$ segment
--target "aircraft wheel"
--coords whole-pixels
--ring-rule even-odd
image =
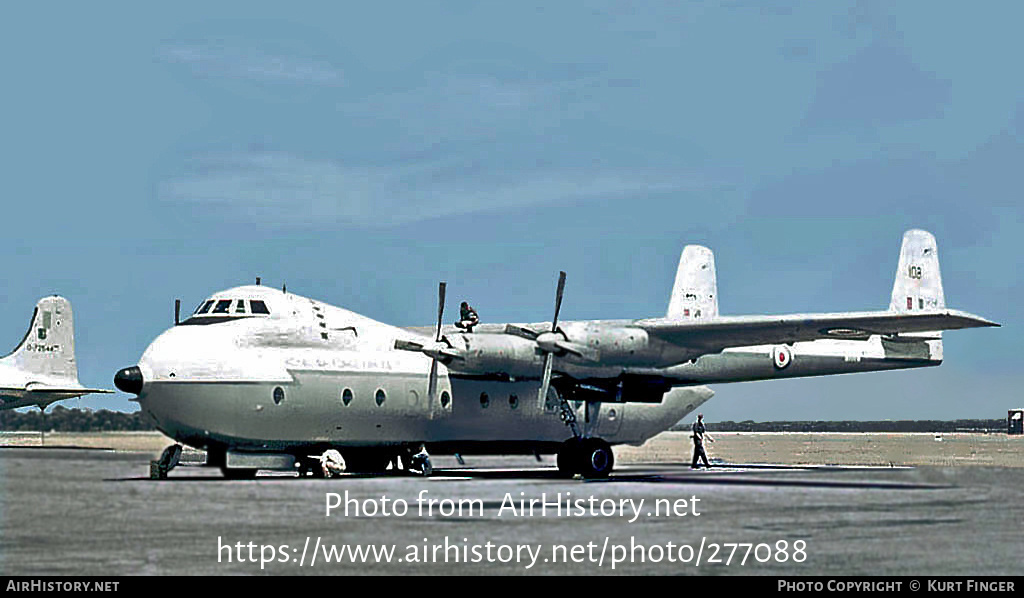
[[[570,439],[563,444],[556,456],[556,462],[559,472],[566,477],[571,477],[577,473],[580,473],[582,457],[581,445],[579,441],[575,439]]]
[[[239,480],[247,480],[255,478],[258,470],[254,469],[232,468],[222,467],[221,470],[226,479]]]
[[[586,479],[594,479],[607,478],[614,467],[614,455],[611,446],[601,438],[589,438],[583,442],[580,461],[580,472]]]
[[[386,472],[387,466],[393,461],[393,456],[389,454],[371,453],[363,453],[361,454],[350,454],[346,455],[347,470],[354,473],[371,474],[382,474]]]

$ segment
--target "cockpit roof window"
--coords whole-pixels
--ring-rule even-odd
[[[214,300],[208,300],[197,309],[196,314],[202,314],[208,312],[215,302]]]
[[[229,299],[227,300],[221,300],[217,301],[216,305],[211,313],[228,313],[230,306],[233,301]]]
[[[251,314],[271,314],[265,302],[261,300],[254,300],[256,299],[250,301]]]

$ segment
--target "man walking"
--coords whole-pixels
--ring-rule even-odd
[[[692,427],[692,437],[694,444],[694,449],[691,469],[698,469],[698,459],[702,460],[705,467],[710,468],[704,445],[705,438],[710,442],[714,442],[714,439],[707,433],[703,420],[703,414],[700,413]]]

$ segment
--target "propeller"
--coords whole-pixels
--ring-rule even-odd
[[[558,318],[563,297],[566,277],[566,272],[560,271],[556,294],[555,310],[550,331],[538,332],[524,327],[510,326],[506,327],[506,333],[514,334],[535,340],[538,348],[545,353],[541,384],[538,394],[538,405],[542,410],[545,406],[550,386],[554,356],[571,353],[590,361],[598,361],[598,352],[584,345],[569,341],[564,331],[558,328]],[[582,437],[574,412],[563,397],[560,407],[562,420],[571,430],[577,440]]]
[[[428,401],[432,402],[435,398],[437,387],[437,365],[439,360],[447,363],[453,359],[463,359],[463,356],[453,349],[441,335],[446,291],[446,282],[440,282],[438,293],[438,314],[433,346],[428,347],[418,342],[399,339],[394,344],[395,349],[422,353],[432,358],[428,384]]]
[[[445,337],[441,335],[446,286],[446,282],[440,282],[439,287],[438,321],[436,328],[434,342],[428,346],[416,341],[397,339],[394,344],[395,349],[422,353],[446,364],[455,359],[465,360],[465,356],[452,346],[451,342]]]
[[[438,294],[438,312],[435,339],[435,343],[440,343],[441,339],[441,333],[446,291],[446,282],[443,281],[439,283]],[[438,360],[437,355],[433,355],[432,358],[428,386],[428,404],[433,405],[436,393],[437,379],[437,364]]]
[[[597,350],[580,343],[569,341],[564,331],[557,328],[557,320],[564,291],[565,279],[565,272],[560,272],[559,280],[556,295],[556,308],[551,330],[542,332],[527,327],[511,324],[507,324],[504,329],[504,333],[535,341],[539,349],[549,354],[561,355],[567,353],[572,354],[586,361],[595,362],[599,361],[599,354]]]
[[[546,333],[539,333],[535,338],[540,348],[546,352],[543,367],[542,381],[538,396],[538,405],[544,406],[550,385],[554,355],[554,351],[550,350],[546,347],[547,343],[542,344],[542,339],[547,340],[545,336],[555,336],[557,329],[558,319],[564,291],[566,276],[565,271],[560,271],[556,294],[555,310],[550,332]]]

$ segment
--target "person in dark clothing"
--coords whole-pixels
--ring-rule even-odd
[[[460,320],[455,323],[456,328],[464,329],[467,332],[471,332],[474,326],[479,323],[479,318],[477,312],[467,302],[463,301],[460,307]]]
[[[703,414],[698,414],[696,422],[692,425],[692,436],[694,444],[694,449],[691,469],[698,469],[698,459],[702,460],[705,467],[710,469],[710,466],[704,446],[704,439],[710,442],[714,442],[714,439],[707,433],[703,420]]]

